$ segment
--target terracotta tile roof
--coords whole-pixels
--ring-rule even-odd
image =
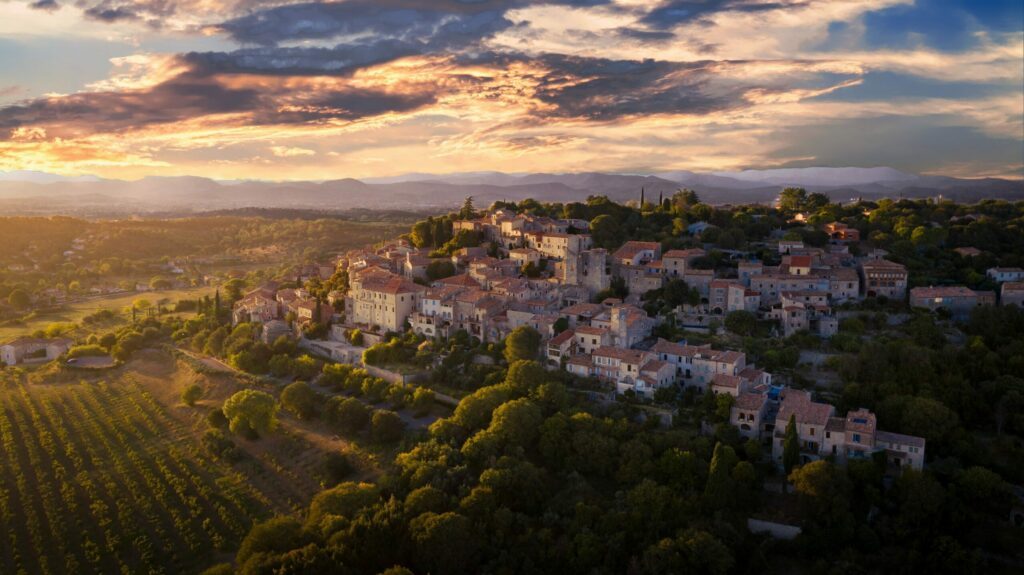
[[[660,360],[655,359],[647,362],[641,369],[642,372],[656,372],[666,367],[671,366],[668,362]]]
[[[745,354],[742,352],[730,350],[715,352],[711,359],[715,361],[730,364],[736,363],[745,359]]]
[[[787,391],[782,403],[776,421],[781,421],[783,426],[788,422],[790,416],[794,415],[797,423],[820,425],[823,426],[827,424],[828,420],[835,411],[832,405],[812,401],[809,392],[791,389]]]
[[[458,294],[467,289],[461,286],[444,285],[446,286],[433,287],[428,288],[424,294],[423,298],[433,300],[448,300],[453,298]]]
[[[581,303],[563,308],[560,312],[563,315],[588,315],[592,316],[601,313],[604,309],[603,305],[591,303]]]
[[[592,352],[593,357],[607,357],[617,359],[624,363],[637,364],[641,364],[647,354],[641,350],[627,349],[610,346],[601,346]]]
[[[572,329],[568,329],[563,331],[557,335],[549,341],[549,345],[557,346],[561,346],[563,344],[572,340],[575,334]]]
[[[585,354],[580,354],[572,357],[567,361],[568,364],[580,366],[589,367],[593,364],[593,360],[591,355]]]
[[[1009,291],[1011,292],[1020,291],[1024,291],[1024,282],[1005,282],[1002,286],[1002,292],[1005,293]]]
[[[662,353],[682,357],[694,357],[703,349],[701,348],[667,341],[662,339],[658,341],[655,345],[651,347],[651,351],[655,353]]]
[[[926,444],[925,438],[884,431],[877,431],[875,438],[876,444],[885,447],[883,444],[892,443],[906,445],[923,449]]]
[[[964,286],[935,286],[931,287],[920,287],[912,288],[910,294],[911,298],[936,298],[959,297],[976,297],[978,293]]]
[[[471,289],[459,293],[456,297],[456,301],[466,303],[470,303],[474,304],[480,300],[488,296],[488,292],[478,289]]]
[[[862,262],[861,267],[866,271],[872,270],[885,271],[906,271],[906,267],[899,263],[884,259],[877,259],[875,260],[869,260]]]
[[[575,329],[576,333],[583,335],[595,335],[599,336],[604,335],[609,333],[609,329],[589,326],[578,326]]]
[[[361,284],[363,290],[393,295],[426,291],[425,287],[408,280],[404,277],[390,274],[364,278]]]
[[[682,250],[678,249],[670,250],[663,254],[662,259],[685,259],[699,257],[706,255],[706,251],[700,248],[691,248]]]
[[[826,431],[837,433],[845,433],[846,425],[846,421],[844,418],[836,417],[830,417],[825,427]]]
[[[452,286],[480,287],[479,283],[467,274],[460,274],[439,280],[435,283]]]
[[[733,376],[724,374],[715,374],[712,379],[712,385],[732,389],[738,389],[743,382],[743,379],[737,376]]]
[[[641,252],[645,250],[652,250],[657,254],[660,250],[660,244],[657,242],[628,241],[613,254],[613,258],[618,260],[625,259],[632,259]]]
[[[751,382],[756,382],[760,380],[767,372],[763,370],[748,366],[746,368],[739,372],[739,376],[744,379]]]
[[[745,410],[759,410],[767,400],[765,394],[744,392],[739,394],[734,403],[734,408]]]

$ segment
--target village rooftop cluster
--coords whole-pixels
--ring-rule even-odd
[[[875,415],[863,408],[838,415],[832,405],[813,401],[809,392],[774,384],[771,374],[747,362],[745,353],[670,341],[651,336],[659,322],[669,321],[703,331],[728,312],[745,311],[776,323],[776,334],[786,337],[804,330],[827,339],[838,332],[837,305],[866,298],[887,298],[930,309],[944,308],[954,317],[965,317],[975,306],[996,304],[995,292],[974,291],[962,286],[908,288],[908,271],[878,248],[858,257],[848,247],[860,240],[858,231],[836,221],[823,227],[830,240],[826,248],[806,246],[800,241],[776,240],[782,264],[770,267],[734,251],[735,272],[721,273],[695,265],[713,246],[663,252],[658,242],[627,241],[614,252],[594,247],[588,221],[531,216],[498,209],[477,218],[453,221],[453,230],[478,233],[481,245],[459,249],[449,258],[457,274],[430,282],[426,270],[436,258],[400,239],[376,248],[351,251],[331,264],[349,275],[349,293],[331,292],[329,303],[345,298],[344,315],[338,315],[329,339],[335,342],[317,347],[340,361],[358,362],[360,349],[351,347],[345,334],[359,328],[368,345],[408,329],[430,338],[446,338],[461,330],[484,342],[500,340],[522,325],[541,333],[546,366],[608,383],[621,395],[651,399],[660,388],[734,396],[730,420],[742,435],[771,446],[772,458],[782,466],[784,430],[791,419],[796,423],[803,460],[834,456],[839,462],[884,451],[891,468],[922,468],[926,439],[876,429]],[[253,291],[234,305],[233,320],[263,323],[265,342],[288,330],[282,316],[290,311],[300,326],[333,311],[299,289],[279,290],[272,283]],[[699,303],[680,305],[668,315],[650,316],[641,306],[645,294],[678,279],[699,293]],[[1002,303],[1020,303],[1024,269],[989,269],[990,277],[1002,283]],[[615,282],[626,285],[627,297],[595,299]],[[698,239],[709,223],[690,224],[686,232]],[[527,278],[524,269],[541,270]]]

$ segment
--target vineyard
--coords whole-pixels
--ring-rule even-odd
[[[0,573],[191,573],[230,555],[253,522],[269,516],[273,507],[266,490],[260,491],[230,465],[209,455],[195,440],[189,427],[183,424],[132,377],[124,377],[116,381],[40,387],[9,380],[0,391],[0,534]]]

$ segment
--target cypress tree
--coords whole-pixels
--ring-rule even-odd
[[[791,414],[790,418],[786,426],[783,448],[783,465],[787,477],[799,461],[799,441],[796,427],[795,416]]]

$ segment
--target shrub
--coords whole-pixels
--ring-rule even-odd
[[[333,486],[348,478],[356,470],[349,460],[344,454],[334,452],[328,454],[325,458],[322,464],[322,475],[327,485]]]
[[[370,411],[359,399],[351,398],[332,397],[326,404],[324,418],[332,425],[343,433],[351,435],[362,431],[370,421]]]
[[[265,392],[250,389],[246,389],[235,394],[224,403],[223,410],[232,432],[243,434],[247,437],[258,437],[259,434],[268,432],[276,426],[276,419],[277,403],[272,396]]]
[[[224,432],[218,429],[212,429],[205,432],[201,440],[202,446],[213,455],[229,462],[235,462],[241,459],[243,455],[232,440],[224,434]]]
[[[217,408],[210,412],[206,418],[209,425],[212,427],[220,429],[227,427],[228,421],[221,408]]]
[[[281,394],[280,400],[282,405],[301,419],[310,419],[316,415],[321,396],[315,391],[305,382],[294,382],[285,387]]]
[[[392,443],[401,439],[405,429],[405,423],[398,414],[392,411],[384,410],[377,410],[373,415],[371,423],[371,433],[374,440],[379,443]]]
[[[433,391],[427,388],[419,387],[413,393],[411,405],[413,411],[417,417],[425,416],[430,410],[433,405],[435,399]]]
[[[66,355],[70,358],[89,357],[100,357],[108,355],[106,350],[98,344],[89,344],[85,345],[72,346]]]
[[[181,398],[184,403],[189,406],[194,406],[197,401],[203,396],[203,390],[201,386],[197,384],[190,384],[182,391]]]

